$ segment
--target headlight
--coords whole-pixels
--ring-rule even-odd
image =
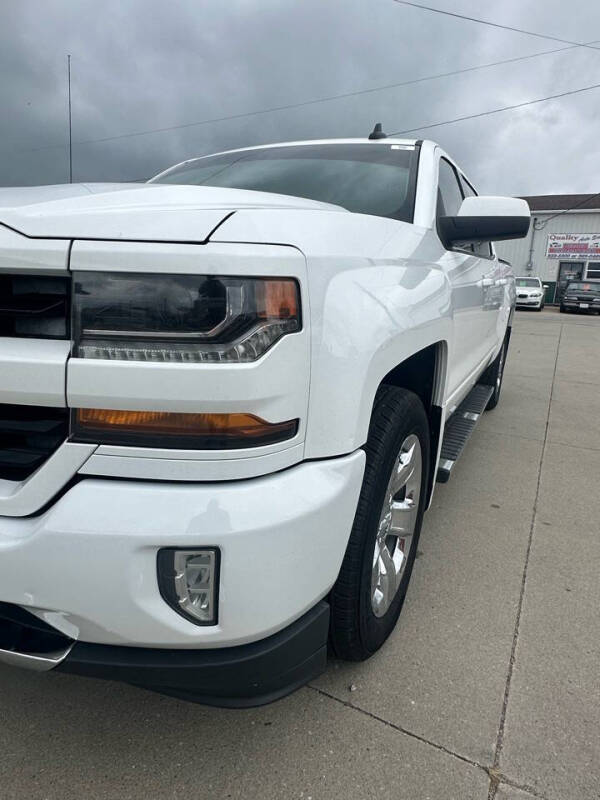
[[[205,275],[162,275],[121,273],[75,272],[74,277],[73,328],[76,357],[85,358],[154,362],[194,363],[201,362],[248,362],[259,359],[279,338],[302,329],[298,285],[294,279],[253,278]]]

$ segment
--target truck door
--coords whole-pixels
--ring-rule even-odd
[[[445,250],[440,262],[451,283],[454,334],[449,353],[448,376],[449,399],[451,407],[457,404],[469,389],[474,375],[487,355],[489,336],[489,316],[484,309],[484,296],[494,284],[493,261],[481,257],[471,249]],[[457,215],[464,196],[457,171],[446,158],[440,157],[439,165],[436,217]]]

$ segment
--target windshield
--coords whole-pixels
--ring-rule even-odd
[[[392,218],[412,223],[416,178],[417,152],[413,146],[375,143],[353,144],[330,144],[321,145],[281,146],[235,152],[197,159],[175,167],[150,182],[158,183],[202,185],[253,190],[305,198],[337,205],[353,212]]]
[[[540,288],[541,284],[540,280],[535,278],[516,278],[516,287],[531,287]]]
[[[567,292],[575,291],[578,292],[580,291],[589,292],[600,294],[600,283],[580,282],[570,282],[567,287]]]

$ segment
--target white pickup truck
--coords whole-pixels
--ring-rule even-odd
[[[0,663],[116,679],[199,702],[236,706],[257,705],[284,695],[324,670],[328,647],[339,658],[361,660],[375,653],[394,629],[407,591],[422,521],[436,480],[446,480],[481,412],[497,404],[516,299],[511,267],[497,259],[491,241],[526,236],[531,213],[522,199],[479,196],[460,168],[433,142],[389,138],[376,131],[370,138],[303,142],[237,150],[183,162],[145,184],[90,184],[0,190]]]

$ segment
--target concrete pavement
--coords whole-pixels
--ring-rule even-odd
[[[501,401],[497,409],[485,415],[447,485],[437,487],[432,508],[426,516],[413,577],[401,621],[384,650],[364,664],[331,663],[326,673],[312,684],[273,706],[247,711],[207,709],[121,685],[56,674],[39,675],[0,667],[0,797],[6,800],[67,800],[71,798],[254,798],[446,800],[528,800],[589,800],[600,798],[600,494],[600,319],[545,312],[517,312]]]

